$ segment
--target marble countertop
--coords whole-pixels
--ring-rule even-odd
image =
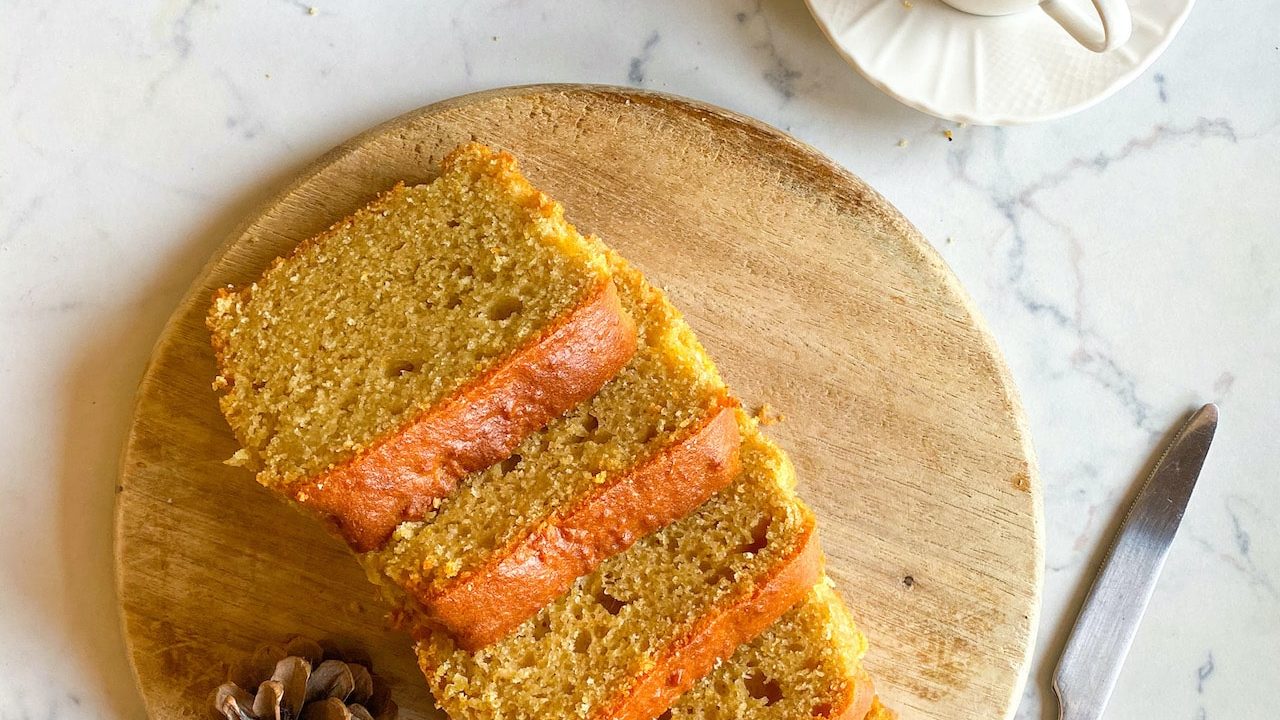
[[[134,389],[162,323],[205,260],[239,218],[309,160],[367,127],[438,99],[504,85],[557,80],[624,84],[691,96],[760,118],[821,149],[877,187],[932,239],[992,325],[1020,387],[1042,468],[1047,532],[1046,580],[1040,642],[1019,719],[1056,718],[1047,682],[1071,614],[1145,462],[1170,424],[1203,400],[1221,403],[1219,436],[1106,718],[1272,718],[1280,676],[1280,282],[1280,48],[1275,34],[1280,7],[1268,0],[1200,4],[1165,56],[1138,80],[1098,107],[1055,123],[1010,129],[956,127],[902,107],[864,82],[829,47],[799,0],[360,2],[168,0],[91,5],[54,0],[37,3],[0,2],[0,454],[10,462],[0,477],[0,665],[7,691],[0,718],[142,718],[116,622],[111,555],[113,480]]]

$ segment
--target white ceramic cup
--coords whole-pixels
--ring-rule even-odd
[[[1090,0],[1101,22],[1101,38],[1095,20],[1063,0],[943,0],[956,9],[976,15],[995,16],[1007,15],[1033,9],[1037,6],[1057,22],[1080,44],[1095,52],[1106,52],[1121,46],[1129,39],[1132,29],[1132,19],[1126,0]]]

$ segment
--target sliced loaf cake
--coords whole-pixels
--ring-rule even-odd
[[[326,517],[356,550],[379,548],[401,522],[426,516],[467,475],[508,457],[526,436],[591,396],[630,359],[635,347],[635,325],[622,309],[599,241],[581,236],[564,218],[561,206],[528,184],[510,156],[472,143],[447,156],[438,179],[424,186],[399,186],[273,264],[256,283],[218,292],[208,319],[218,360],[222,409],[243,448],[234,459],[258,471],[258,480]]]
[[[753,640],[745,644],[701,680],[672,707],[658,717],[662,720],[871,720],[870,709],[878,704],[871,681],[860,662],[867,648],[864,636],[858,631],[838,597],[825,580],[814,587],[802,603],[788,612]],[[890,716],[882,713],[879,720],[888,720]]]
[[[427,618],[451,632],[460,647],[473,651],[501,638],[569,589],[575,580],[644,536],[693,511],[738,474],[739,433],[736,410],[714,366],[678,311],[634,269],[610,252],[610,267],[623,309],[636,322],[638,348],[630,362],[593,397],[526,439],[508,460],[465,479],[456,493],[441,500],[438,510],[422,520],[403,524],[383,549],[362,556],[374,581],[394,589],[401,601],[418,605]]]
[[[643,539],[573,584],[569,592],[538,612],[508,636],[472,654],[460,648],[449,633],[433,629],[430,623],[417,625],[419,662],[439,704],[455,720],[513,720],[517,718],[652,719],[660,714],[740,644],[752,638],[806,596],[821,575],[821,553],[815,536],[813,516],[793,496],[794,472],[781,452],[758,433],[751,421],[738,412],[744,431],[739,478],[692,514]]]

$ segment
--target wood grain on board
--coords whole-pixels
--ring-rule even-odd
[[[909,719],[988,720],[1011,715],[1022,684],[1035,626],[1041,578],[1040,490],[1016,393],[989,336],[953,277],[923,238],[873,190],[813,150],[748,118],[669,96],[596,86],[541,86],[490,91],[432,105],[367,132],[321,158],[238,229],[196,282],[160,338],[139,392],[134,423],[122,461],[116,545],[120,601],[134,669],[153,718],[200,717],[227,664],[263,642],[298,633],[364,648],[393,684],[405,718],[435,717],[406,640],[387,630],[372,587],[342,545],[254,483],[249,472],[222,464],[237,449],[209,388],[215,367],[203,321],[213,288],[254,280],[272,259],[346,215],[397,181],[430,181],[443,154],[472,138],[513,152],[534,184],[564,204],[570,220],[619,249],[673,297],[748,407],[764,403],[785,419],[767,429],[795,459],[803,495],[818,513],[831,572],[873,645],[867,661],[883,696]]]

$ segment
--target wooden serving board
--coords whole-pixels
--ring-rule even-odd
[[[762,124],[716,108],[663,95],[596,86],[538,86],[484,92],[433,105],[368,131],[321,158],[234,233],[194,285],[161,336],[141,387],[121,470],[116,543],[120,603],[136,676],[153,718],[201,717],[228,664],[258,644],[298,633],[365,648],[392,685],[406,719],[436,716],[405,639],[385,629],[383,613],[355,560],[317,525],[278,502],[245,471],[222,464],[237,449],[209,388],[215,369],[203,320],[213,288],[252,281],[272,259],[352,211],[397,181],[428,182],[446,151],[473,138],[514,152],[531,181],[564,204],[572,222],[612,244],[670,292],[748,407],[766,403],[786,419],[768,430],[794,458],[803,495],[817,511],[832,574],[872,643],[868,662],[882,695],[908,719],[987,720],[1011,716],[1023,683],[1038,610],[1042,560],[1040,491],[1019,402],[996,348],[955,279],[920,234],[868,186],[813,150]]]

